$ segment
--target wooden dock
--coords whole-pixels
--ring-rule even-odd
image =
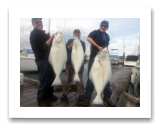
[[[140,107],[140,104],[136,104],[132,102],[129,100],[128,99],[125,95],[124,92],[127,92],[129,88],[129,84],[131,79],[131,68],[120,68],[114,72],[111,79],[110,83],[111,89],[112,91],[111,100],[115,105],[116,103],[116,107]]]
[[[112,102],[116,104],[116,107],[139,107],[140,105],[130,100],[127,97],[124,92],[127,92],[129,87],[131,71],[131,69],[127,68],[120,68],[116,70],[115,71],[112,76],[110,83],[112,92],[112,94],[111,98]],[[37,98],[37,93],[39,82],[37,81],[31,80],[25,77],[24,84],[20,86],[20,106],[23,107],[38,107]],[[52,102],[49,100],[47,100],[48,105],[52,107],[82,107],[83,102],[81,101],[79,101],[79,97],[77,94],[76,90],[76,86],[74,85],[71,86],[70,92],[67,96],[67,100],[61,100],[60,98],[62,94],[62,89],[63,85],[61,86],[57,86],[55,91],[54,93],[58,98],[56,101]],[[90,103],[92,103],[96,95],[96,91],[94,91],[92,95]],[[106,107],[108,107],[108,105],[103,105]]]

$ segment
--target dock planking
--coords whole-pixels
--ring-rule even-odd
[[[138,107],[141,105],[139,104],[135,104],[129,100],[128,100],[124,94],[124,92],[127,92],[128,90],[131,77],[131,69],[129,68],[119,68],[117,69],[116,69],[112,76],[110,80],[110,86],[112,91],[111,100],[115,105],[116,103],[116,107]],[[57,100],[53,102],[48,99],[46,102],[47,102],[50,107],[82,107],[83,105],[83,101],[79,101],[79,96],[77,93],[76,85],[72,85],[70,91],[71,92],[67,95],[67,99],[65,100],[61,100],[62,92],[62,87],[64,86],[60,85],[62,86],[57,86],[55,87],[56,89],[54,93],[58,98]],[[30,82],[26,81],[24,81],[24,84],[20,86],[20,106],[23,107],[38,107],[37,98],[38,84],[34,84]],[[104,104],[104,106],[93,106],[92,103],[92,102],[96,96],[96,92],[94,89],[90,102],[90,107],[109,107],[107,104]],[[100,96],[103,97],[103,95]]]
[[[33,94],[37,94],[37,90],[33,90],[35,91],[27,92],[28,93],[22,92],[21,91],[20,96],[23,97]]]
[[[63,101],[58,105],[55,107],[62,107],[67,106],[65,107],[69,106],[69,103],[71,107],[72,105],[70,103],[79,97],[78,96],[76,93],[76,92],[72,92],[72,95],[69,94],[70,96],[71,97],[67,96],[67,99]]]

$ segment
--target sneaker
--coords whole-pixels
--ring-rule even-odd
[[[89,106],[89,104],[90,102],[86,100],[83,102],[83,106]]]
[[[79,99],[80,101],[84,101],[84,95],[79,95]]]
[[[67,99],[67,95],[64,94],[61,96],[61,100],[63,100]]]
[[[104,100],[109,106],[114,107],[117,105],[114,105],[110,99],[103,98],[103,102]]]
[[[46,103],[45,102],[45,101],[41,103],[38,103],[39,107],[48,107]]]

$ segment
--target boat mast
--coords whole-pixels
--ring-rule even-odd
[[[124,54],[124,37],[123,39],[123,56]]]
[[[65,33],[65,18],[64,20],[64,35]]]
[[[135,56],[137,53],[137,42],[136,40],[135,51]]]
[[[138,50],[137,55],[140,55],[140,37],[139,35],[139,39]]]
[[[124,46],[125,48],[124,44],[125,40],[125,36],[123,40],[123,57],[124,55]]]
[[[50,26],[51,18],[49,18],[49,22],[48,29],[48,33],[50,36]]]

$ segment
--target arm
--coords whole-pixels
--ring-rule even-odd
[[[55,34],[53,34],[43,45],[43,50],[46,51],[52,42],[52,41],[55,36]]]
[[[53,38],[54,38],[55,35],[53,34],[47,41],[43,41],[45,40],[41,37],[43,37],[42,33],[38,33],[32,32],[30,35],[30,42],[32,46],[32,49],[36,51],[46,51],[48,47],[51,43]]]
[[[88,37],[87,40],[89,42],[100,50],[103,50],[103,48],[97,45],[92,38]]]
[[[71,50],[73,45],[73,41],[68,47],[69,50]]]
[[[50,45],[52,41],[55,36],[55,34],[53,34],[46,42],[47,45],[49,46]]]
[[[66,44],[67,51],[72,49],[73,43],[74,38],[73,40],[71,39],[70,38]]]

